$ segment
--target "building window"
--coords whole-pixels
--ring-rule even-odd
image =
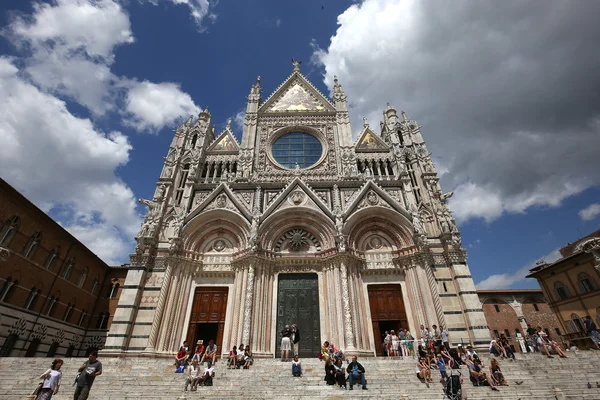
[[[536,303],[533,303],[534,310],[537,312],[539,311],[539,307],[538,306]]]
[[[414,193],[416,202],[418,203],[421,201],[421,197],[420,186],[418,185],[416,176],[412,165],[408,157],[406,159],[406,163],[407,171],[409,175],[413,192]]]
[[[445,282],[443,282],[444,293],[445,292],[447,292],[448,291],[447,286]]]
[[[15,345],[18,339],[18,335],[14,333],[13,334],[9,334],[6,338],[1,348],[0,349],[0,357],[9,357],[11,352]]]
[[[117,280],[116,279],[112,281],[112,285],[109,293],[109,297],[110,299],[114,299],[117,298],[118,292],[120,285]]]
[[[25,258],[30,259],[32,259],[36,251],[39,246],[41,239],[41,232],[36,232],[35,234],[30,237],[27,243],[23,249],[22,254]]]
[[[83,327],[85,316],[86,318],[86,310],[82,310],[80,316],[79,320],[77,324],[78,325]]]
[[[8,246],[16,234],[19,228],[20,221],[19,217],[15,215],[9,219],[5,221],[5,222],[0,230],[0,245],[4,246]]]
[[[570,293],[568,289],[562,282],[559,281],[554,284],[556,295],[557,295],[557,299],[560,300],[566,299],[570,297]]]
[[[60,249],[58,246],[57,248],[53,249],[48,255],[44,264],[44,266],[47,270],[52,271],[54,267],[55,266],[59,256]]]
[[[495,310],[498,314],[500,311],[500,309],[498,305],[494,305]]]
[[[41,342],[41,339],[38,338],[34,338],[30,343],[28,348],[24,356],[25,357],[34,357]]]
[[[494,330],[493,333],[494,331],[494,337],[496,337],[496,338],[500,336],[498,330]]]
[[[52,344],[49,349],[46,355],[46,357],[54,357],[59,346],[59,343],[57,342],[52,342]]]
[[[587,293],[595,290],[597,288],[596,287],[595,283],[591,277],[584,273],[580,273],[578,277],[579,284],[579,288],[581,293]]]
[[[505,336],[508,338],[510,337],[510,333],[508,329],[505,329],[504,332],[505,332]]]
[[[106,316],[108,313],[105,315],[104,313],[100,313],[98,317],[96,325],[96,329],[102,329],[102,325],[103,327],[105,324],[105,322]]]
[[[574,332],[584,332],[583,325],[584,327],[582,319],[576,314],[572,313],[571,316],[572,325],[574,326],[575,330]]]
[[[63,321],[68,322],[69,322],[70,315],[74,306],[70,303],[69,303],[66,309],[65,313],[63,317]]]
[[[98,288],[99,282],[98,278],[94,279],[91,291],[92,296],[93,295],[95,295]]]
[[[185,187],[185,183],[187,179],[189,173],[190,165],[189,163],[185,164],[184,164],[183,168],[180,174],[178,185],[176,191],[175,200],[177,205],[181,205],[180,204],[182,200]]]
[[[68,358],[73,356],[73,353],[75,349],[75,346],[73,345],[69,345],[66,352],[65,357]]]
[[[35,289],[37,288],[33,287],[24,305],[24,309],[30,310],[34,308],[35,302],[37,298],[40,294],[42,290],[37,290]]]
[[[103,321],[101,325],[101,329],[107,329],[108,323],[110,316],[109,312],[104,315],[104,317]]]
[[[198,136],[198,134],[194,134],[192,138],[191,145],[192,150],[194,148],[195,148],[197,142]]]
[[[0,293],[0,301],[8,302],[9,297],[13,290],[14,286],[18,284],[18,280],[12,280],[12,277],[9,277],[5,282]]]
[[[88,266],[85,266],[79,279],[77,285],[80,288],[82,288],[86,281],[89,269]]]
[[[551,337],[550,334],[550,332],[548,328],[544,328],[544,330],[546,333],[549,339]]]
[[[50,317],[52,316],[52,312],[54,308],[54,306],[58,299],[56,297],[52,296],[50,299],[46,309],[45,315]]]
[[[320,141],[316,137],[304,132],[291,132],[283,135],[276,140],[272,146],[272,156],[278,164],[288,169],[299,168],[307,168],[312,166],[319,161],[323,152],[323,147]]]
[[[75,258],[71,258],[61,276],[66,280],[69,280],[71,276],[73,268],[75,267]]]

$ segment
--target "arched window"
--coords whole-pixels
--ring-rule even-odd
[[[111,315],[107,312],[104,316],[104,318],[100,328],[103,329],[107,329],[108,324],[110,316]]]
[[[102,325],[103,326],[105,318],[105,314],[104,313],[100,313],[98,316],[97,322],[96,325],[96,329],[101,329]]]
[[[77,286],[80,288],[82,288],[86,281],[89,269],[88,266],[85,266],[82,272],[78,281]]]
[[[571,314],[571,320],[567,321],[570,332],[571,333],[575,333],[582,332],[584,331],[583,326],[583,322],[580,317],[576,314],[572,313],[574,314]]]
[[[46,308],[45,315],[48,316],[52,316],[52,313],[55,305],[58,300],[58,298],[54,296],[52,296],[49,300],[48,304]]]
[[[39,246],[41,240],[41,236],[42,236],[41,232],[35,232],[29,239],[27,243],[23,249],[22,254],[25,258],[30,259],[32,259],[36,251]]]
[[[75,346],[73,345],[69,345],[65,354],[65,357],[68,358],[72,357],[73,355],[74,349],[75,351]]]
[[[561,300],[566,299],[570,297],[570,293],[568,289],[562,282],[558,281],[559,282],[556,282],[554,286],[557,298],[557,300]]]
[[[1,291],[0,292],[0,301],[8,302],[9,297],[13,290],[14,286],[18,284],[18,280],[13,280],[10,276],[4,283],[4,284]]]
[[[587,293],[596,290],[596,286],[594,280],[589,276],[585,273],[581,273],[578,275],[579,289],[581,293]]]
[[[410,161],[409,157],[406,157],[405,161],[407,170],[411,183],[412,189],[416,200],[418,204],[421,200],[421,196],[420,187],[417,180],[413,167],[412,163]]]
[[[34,287],[31,290],[29,295],[24,305],[24,308],[28,310],[32,310],[34,308],[36,301],[38,297],[41,293],[41,290]]]
[[[109,293],[109,297],[110,299],[114,299],[117,298],[118,292],[120,285],[117,279],[113,279],[112,281],[112,285]]]
[[[197,142],[198,136],[198,134],[194,134],[192,138],[191,145],[192,150],[194,148],[195,148]]]
[[[77,325],[82,326],[83,326],[85,318],[87,314],[85,309],[81,311],[80,317]]]
[[[62,274],[62,278],[66,279],[64,280],[69,280],[71,276],[73,268],[75,267],[75,259],[73,256],[69,261],[67,265]]]
[[[51,346],[50,346],[48,351],[46,355],[46,357],[54,357],[56,354],[56,352],[60,344],[59,342],[53,341]]]
[[[63,317],[63,321],[68,322],[71,315],[71,313],[74,307],[74,304],[69,303],[66,309],[65,313]]]
[[[183,167],[182,171],[180,173],[179,179],[176,191],[175,200],[178,206],[181,202],[183,195],[185,187],[185,183],[189,174],[190,164],[186,163]]]
[[[47,270],[52,271],[58,260],[60,251],[60,247],[56,247],[49,253],[44,264],[44,266]]]
[[[0,230],[0,245],[4,246],[8,246],[16,234],[19,228],[20,220],[18,216],[14,215],[14,216],[7,220],[5,222]]]
[[[98,278],[95,278],[93,282],[92,288],[91,290],[91,294],[94,295],[96,294],[99,284],[99,282]]]
[[[17,333],[12,333],[7,336],[1,348],[0,349],[0,357],[8,357],[13,349],[19,337]]]

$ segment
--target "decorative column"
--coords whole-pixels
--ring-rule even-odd
[[[342,287],[342,297],[344,321],[346,348],[346,352],[350,355],[356,351],[354,340],[354,336],[352,320],[352,316],[350,308],[350,300],[348,286],[347,262],[343,256],[340,260],[341,283]]]
[[[255,268],[254,266],[255,260],[252,261],[248,268],[248,274],[246,286],[246,293],[244,305],[243,333],[242,340],[244,344],[248,344],[250,340],[251,329],[252,319],[252,307],[254,288],[254,272]]]
[[[406,267],[406,280],[409,287],[410,293],[410,298],[413,302],[417,317],[417,325],[414,329],[418,329],[420,324],[429,325],[421,295],[419,288],[417,283],[418,279],[415,265],[410,265]],[[416,336],[418,332],[415,332],[415,338]]]
[[[154,353],[158,334],[162,321],[163,313],[166,299],[170,289],[170,283],[173,266],[172,267],[173,261],[168,260],[166,269],[161,286],[161,288],[150,332],[147,346],[144,352]]]
[[[443,310],[440,299],[437,284],[433,273],[431,267],[424,263],[423,267],[426,273],[428,280],[431,296],[435,309],[437,317],[438,322],[437,326],[443,326],[446,328],[448,328],[445,321]]]

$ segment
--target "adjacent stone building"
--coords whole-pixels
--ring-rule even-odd
[[[588,315],[600,326],[600,229],[583,238],[560,249],[562,258],[551,264],[544,263],[533,268],[528,276],[537,279],[551,308],[559,320],[561,328],[568,338],[573,339],[584,337],[582,318]]]
[[[541,289],[501,289],[499,290],[478,290],[479,299],[483,305],[483,309],[491,336],[497,337],[501,334],[505,334],[517,351],[521,351],[514,341],[518,332],[525,338],[528,323],[536,329],[539,325],[547,332],[549,336],[560,341],[561,335],[565,332],[560,329],[560,324],[555,315],[548,305]]]
[[[81,356],[91,349],[103,347],[121,289],[119,279],[123,280],[127,270],[123,268],[111,268],[51,218],[0,178],[0,356],[49,356]]]
[[[291,75],[264,101],[259,77],[250,90],[241,139],[238,143],[230,122],[222,132],[215,132],[208,109],[178,127],[166,155],[153,199],[140,201],[149,208],[141,229],[105,348],[106,352],[121,353],[171,354],[184,341],[215,340],[223,352],[240,343],[251,344],[255,356],[272,357],[279,353],[279,333],[285,324],[296,323],[301,331],[300,355],[314,356],[325,339],[353,354],[374,355],[380,350],[383,330],[405,327],[416,333],[420,324],[447,326],[455,341],[489,344],[489,333],[457,227],[445,201],[453,194],[441,192],[439,178],[417,122],[387,104],[377,133],[366,119],[354,141],[350,125],[346,95],[336,78],[331,99],[326,98],[301,74],[297,63]]]

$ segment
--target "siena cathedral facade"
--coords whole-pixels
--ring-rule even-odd
[[[250,89],[241,141],[236,140],[230,121],[222,132],[214,132],[208,108],[176,129],[152,200],[139,199],[148,207],[104,350],[108,353],[173,354],[185,339],[192,346],[199,340],[214,340],[224,355],[234,344],[250,344],[255,356],[274,357],[279,353],[279,333],[286,324],[297,324],[301,333],[300,356],[314,356],[325,339],[351,354],[380,355],[383,331],[407,327],[417,338],[420,324],[447,327],[452,342],[482,344],[489,341],[489,334],[457,227],[445,201],[451,194],[443,194],[434,165],[422,137],[419,124],[387,104],[378,133],[366,121],[356,140],[352,137],[346,95],[336,77],[331,100],[322,94],[301,74],[296,62],[292,74],[264,101],[261,95],[260,77]]]

